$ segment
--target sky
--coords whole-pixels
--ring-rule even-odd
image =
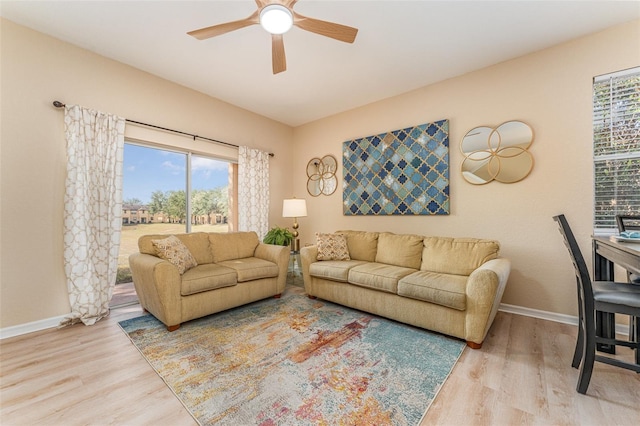
[[[125,143],[124,151],[123,182],[123,200],[128,200],[136,198],[146,204],[150,202],[151,194],[155,191],[186,190],[186,154],[167,151]],[[214,189],[228,184],[228,162],[192,155],[192,189]]]

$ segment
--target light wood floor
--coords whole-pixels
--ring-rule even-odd
[[[554,425],[640,425],[640,374],[597,363],[587,396],[575,392],[577,371],[570,366],[576,331],[576,327],[500,312],[481,350],[466,349],[423,420],[422,425],[516,425],[525,424]],[[3,340],[0,344],[0,422],[3,426],[47,424],[52,425],[196,425],[195,421],[135,348],[117,325],[118,321],[142,314],[139,305],[113,310],[111,316],[91,327],[80,325],[58,330],[48,330]],[[631,350],[620,348],[621,357],[631,361]]]

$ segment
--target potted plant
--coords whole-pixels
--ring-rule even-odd
[[[283,228],[275,226],[270,229],[264,237],[263,242],[267,244],[286,246],[290,245],[292,240],[294,239],[294,235],[287,228]]]

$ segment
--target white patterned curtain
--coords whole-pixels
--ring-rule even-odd
[[[65,130],[67,145],[67,168],[64,223],[64,259],[71,309],[71,313],[60,325],[74,324],[81,321],[86,325],[91,325],[109,314],[109,303],[112,296],[116,278],[122,215],[122,173],[125,119],[74,105],[65,107]]]
[[[239,146],[238,169],[238,229],[241,231],[255,231],[261,240],[268,231],[269,226],[268,222],[269,206],[269,153],[243,146]]]

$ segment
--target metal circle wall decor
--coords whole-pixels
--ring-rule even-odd
[[[481,126],[471,130],[463,137],[460,148],[465,158],[462,163],[461,170],[463,176],[467,182],[478,185],[489,183],[494,180],[504,183],[515,183],[525,178],[532,170],[534,161],[532,155],[528,150],[534,139],[533,131],[529,125],[520,121],[508,121],[495,128]]]
[[[327,155],[321,158],[313,158],[308,162],[306,171],[308,176],[307,187],[308,193],[312,196],[316,197],[320,195],[331,195],[337,190],[337,179],[336,175],[337,167],[337,161],[335,157],[331,155]]]

